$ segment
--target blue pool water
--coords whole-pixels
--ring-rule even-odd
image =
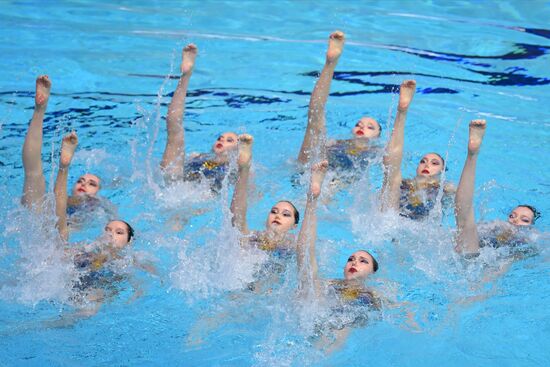
[[[550,134],[549,1],[358,2],[268,2],[196,1],[188,2],[120,1],[117,5],[85,0],[58,2],[5,1],[0,8],[0,49],[3,71],[0,75],[0,183],[2,218],[0,224],[0,364],[10,366],[94,366],[113,365],[253,366],[354,365],[543,366],[550,361],[548,213]],[[347,42],[332,85],[327,114],[328,135],[344,139],[360,115],[372,115],[382,122],[386,141],[395,109],[397,88],[403,79],[416,78],[418,89],[406,125],[405,176],[412,176],[417,159],[427,151],[441,152],[448,160],[447,180],[457,183],[464,160],[468,120],[480,117],[488,120],[488,129],[479,160],[476,187],[477,219],[486,221],[502,218],[518,203],[533,203],[544,214],[537,224],[539,255],[514,263],[505,274],[485,283],[479,263],[464,263],[452,254],[453,215],[423,224],[404,223],[380,215],[372,208],[381,180],[379,169],[320,208],[318,255],[323,277],[338,278],[348,254],[359,247],[373,250],[382,266],[375,280],[379,291],[403,306],[385,310],[365,327],[353,329],[344,347],[327,357],[311,345],[311,318],[317,311],[295,302],[293,272],[270,294],[251,295],[243,290],[262,254],[240,251],[227,220],[229,190],[213,198],[206,188],[186,184],[165,189],[157,168],[166,139],[163,117],[174,86],[182,46],[194,41],[200,52],[190,86],[185,121],[188,151],[207,152],[219,132],[230,130],[254,134],[255,191],[249,210],[250,227],[260,229],[271,204],[281,198],[291,199],[303,211],[305,199],[304,188],[292,187],[290,177],[305,128],[309,95],[324,61],[327,35],[336,28],[346,32]],[[73,311],[67,281],[71,276],[50,235],[38,230],[42,224],[19,207],[22,184],[21,146],[34,103],[34,79],[41,74],[49,74],[53,87],[44,126],[45,175],[51,187],[61,135],[75,128],[81,138],[69,181],[90,170],[104,179],[103,195],[117,205],[120,216],[133,224],[139,234],[134,244],[136,255],[155,264],[160,275],[136,274],[144,295],[134,300],[129,285],[93,317],[60,329],[47,323]],[[71,241],[95,239],[104,224],[98,221],[71,237]],[[496,251],[482,254],[490,269],[504,264]],[[406,310],[414,313],[418,328],[407,325]]]

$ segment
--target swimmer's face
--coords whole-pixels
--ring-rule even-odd
[[[82,195],[95,196],[100,188],[100,180],[98,176],[91,174],[85,174],[78,179],[73,188],[73,195],[78,196]]]
[[[281,201],[276,204],[272,207],[270,212],[267,218],[266,224],[266,228],[274,231],[280,233],[285,233],[292,229],[296,228],[295,219],[294,209],[291,204],[287,202]]]
[[[380,136],[381,130],[379,123],[375,120],[369,117],[364,117],[360,119],[352,130],[353,136],[357,138],[376,138]]]
[[[108,223],[104,229],[105,233],[109,238],[111,242],[116,248],[121,249],[126,246],[129,242],[129,229],[125,222],[115,220]]]
[[[370,254],[365,251],[357,251],[350,256],[344,268],[344,278],[347,280],[359,279],[361,280],[366,278],[370,274],[374,273],[374,262],[373,258]]]
[[[534,213],[528,207],[518,206],[509,214],[508,218],[508,222],[514,225],[519,226],[528,226],[533,224],[534,217]]]
[[[222,154],[237,148],[238,141],[238,137],[235,133],[231,132],[225,132],[218,137],[212,148],[215,154]]]
[[[417,167],[416,172],[417,176],[428,177],[436,177],[440,175],[443,170],[444,166],[443,161],[437,154],[433,153],[428,153],[422,158]]]

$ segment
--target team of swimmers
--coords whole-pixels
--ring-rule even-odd
[[[317,226],[316,207],[327,171],[332,171],[333,183],[348,182],[360,177],[368,166],[382,162],[385,176],[380,194],[382,211],[394,211],[411,220],[422,220],[437,208],[438,200],[448,207],[456,193],[455,212],[457,226],[456,251],[468,257],[475,256],[483,246],[512,246],[527,241],[520,228],[531,227],[540,215],[531,205],[520,205],[511,212],[507,222],[499,222],[490,233],[480,233],[474,217],[473,198],[476,163],[486,126],[485,120],[473,120],[469,127],[468,153],[458,187],[442,182],[441,176],[445,169],[445,162],[441,155],[432,152],[424,155],[418,164],[415,177],[404,180],[401,172],[406,117],[417,87],[415,80],[406,80],[401,84],[396,116],[390,139],[384,150],[380,143],[381,125],[372,117],[361,117],[353,129],[351,139],[333,141],[327,140],[325,110],[335,69],[344,47],[345,37],[341,31],[330,34],[325,64],[311,94],[306,131],[297,161],[311,172],[303,221],[297,237],[290,232],[299,226],[300,214],[292,202],[282,199],[275,203],[268,214],[264,230],[250,230],[247,220],[249,183],[252,155],[253,137],[247,134],[222,133],[214,143],[211,152],[186,156],[184,123],[185,101],[198,50],[194,44],[187,45],[182,51],[181,74],[166,115],[167,140],[160,166],[168,183],[183,180],[207,180],[214,191],[218,191],[227,175],[235,186],[231,203],[232,224],[243,235],[239,245],[256,247],[284,262],[296,258],[300,294],[312,293],[316,297],[325,297],[327,289],[344,301],[380,308],[380,298],[365,285],[365,280],[378,270],[379,264],[367,250],[359,250],[351,254],[344,268],[342,280],[323,281],[319,278],[315,249]],[[109,263],[124,256],[124,249],[131,245],[135,231],[130,224],[120,219],[108,221],[101,239],[76,251],[68,245],[66,252],[82,272],[78,286],[92,302],[105,298],[101,286],[106,277],[113,276]],[[71,218],[77,212],[91,210],[101,188],[101,178],[88,172],[77,180],[70,196],[67,187],[68,172],[78,141],[76,133],[72,131],[62,139],[59,168],[54,190],[60,237],[67,242],[72,229]],[[25,175],[22,204],[40,213],[45,193],[45,182],[41,159],[43,120],[50,94],[51,83],[47,76],[39,76],[36,82],[35,108],[23,146],[23,162]],[[230,172],[230,160],[234,156],[237,162],[235,172]]]

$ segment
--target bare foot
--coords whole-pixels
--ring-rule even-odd
[[[402,82],[400,89],[399,101],[398,106],[398,110],[403,112],[408,110],[410,103],[412,100],[416,90],[416,80],[406,80]]]
[[[469,127],[469,133],[468,154],[478,154],[483,138],[486,128],[486,121],[481,119],[477,120],[471,120]]]
[[[191,43],[186,46],[185,47],[182,52],[182,56],[181,71],[182,75],[185,75],[192,72],[195,63],[195,59],[197,55],[198,51],[198,50],[197,46]]]
[[[239,167],[249,167],[251,159],[252,153],[251,148],[252,150],[253,137],[248,134],[242,134],[237,138],[239,139],[238,150],[239,154],[238,159],[238,163]]]
[[[330,34],[329,40],[329,44],[326,56],[326,62],[334,62],[338,60],[343,50],[344,45],[345,37],[344,33],[340,31],[336,31]]]
[[[311,177],[310,189],[310,193],[315,199],[319,196],[321,192],[321,186],[323,182],[328,166],[328,162],[329,161],[325,160],[320,162],[313,165],[311,169],[312,170]]]
[[[60,157],[60,167],[65,168],[69,166],[73,157],[76,147],[78,143],[78,139],[76,134],[77,133],[73,131],[63,137],[61,150]]]
[[[51,82],[47,75],[43,75],[36,78],[36,83],[35,104],[36,108],[45,108],[47,104],[50,94]]]

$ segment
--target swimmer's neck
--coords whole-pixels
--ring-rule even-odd
[[[104,248],[102,252],[108,254],[111,259],[118,259],[123,257],[121,253],[124,248],[125,247],[119,248],[112,244],[110,244]]]
[[[285,239],[287,235],[287,232],[279,232],[272,229],[266,229],[262,234],[263,238],[271,242],[274,242],[278,244],[282,243]]]
[[[219,164],[225,164],[229,163],[231,157],[231,153],[233,152],[223,152],[219,153],[215,153],[215,155],[213,161]]]
[[[228,163],[229,160],[227,154],[223,154],[224,153],[220,154],[215,154],[215,156],[213,160],[217,163],[222,164]]]
[[[70,207],[73,206],[78,206],[83,204],[91,200],[98,199],[94,196],[89,195],[85,194],[82,194],[84,195],[72,195],[68,197],[67,205]]]
[[[424,177],[426,176],[416,176],[414,180],[414,182],[417,188],[422,189],[426,188],[430,186],[437,185],[440,183],[440,177],[438,176]]]
[[[359,149],[366,150],[370,148],[371,146],[371,142],[370,144],[371,139],[367,138],[360,138],[356,137],[349,140],[350,145],[354,148]]]
[[[365,289],[365,279],[343,279],[342,283],[346,288],[359,289]]]
[[[499,230],[507,232],[517,232],[523,228],[529,228],[533,226],[521,226],[513,224],[505,220],[497,220],[493,223],[496,223],[499,229]]]

